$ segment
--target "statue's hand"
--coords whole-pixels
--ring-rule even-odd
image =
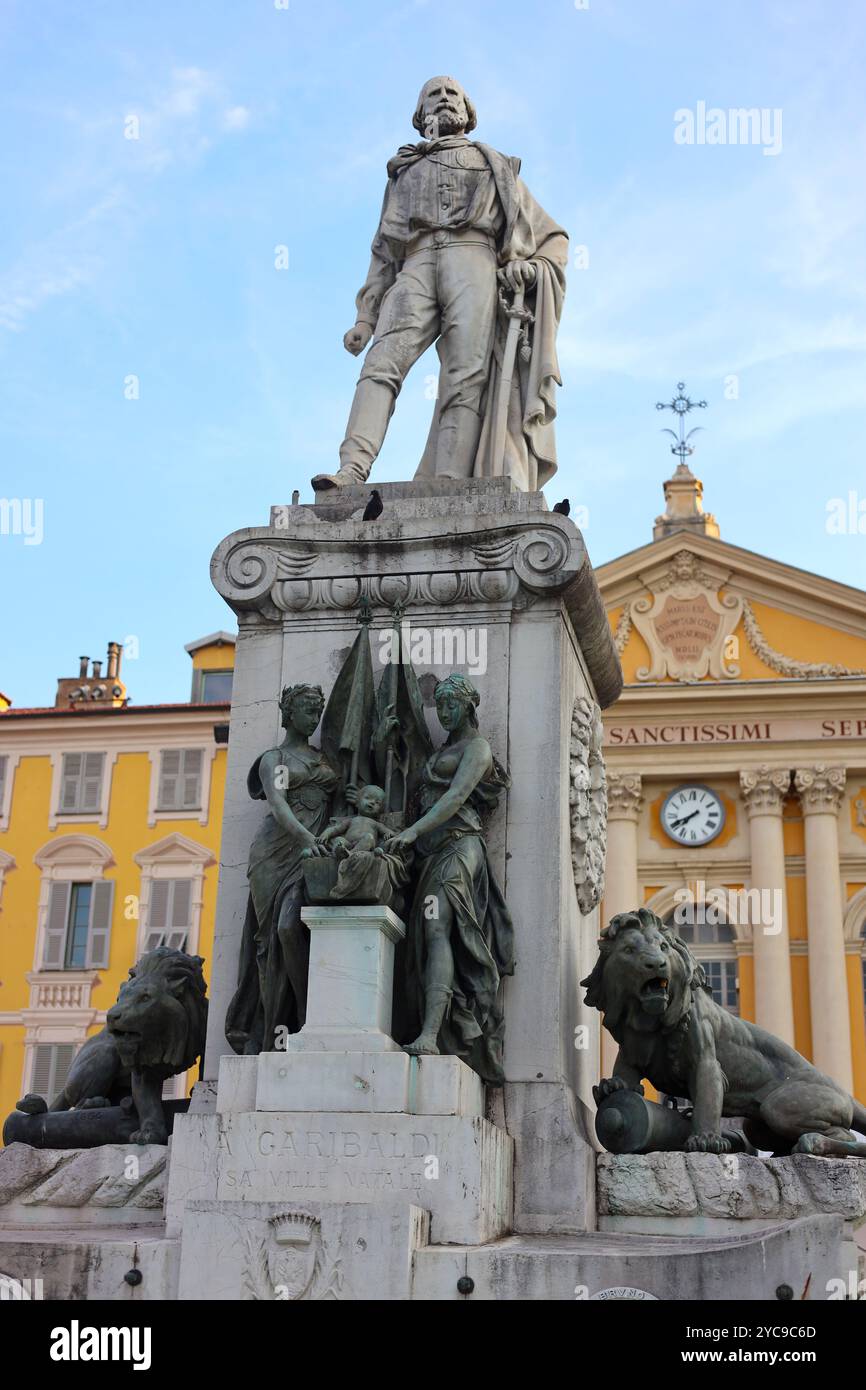
[[[300,844],[303,852],[310,851],[311,855],[317,852],[317,842],[316,838],[313,834],[302,827],[303,833],[297,837],[297,826],[290,825],[286,827],[290,832],[295,834],[297,840]]]
[[[400,722],[395,712],[395,702],[387,705],[374,733],[373,742],[375,746],[381,746],[389,742],[393,734],[400,730]]]
[[[306,847],[302,852],[302,858],[326,857],[331,853],[331,845],[328,841],[318,840],[314,840],[312,844]]]
[[[397,835],[389,839],[385,842],[384,849],[389,853],[398,853],[402,850],[412,847],[416,842],[418,837],[418,833],[414,827],[408,827]]]
[[[359,355],[367,345],[373,335],[373,329],[370,324],[358,321],[344,336],[343,342],[346,350],[354,356]]]
[[[535,284],[537,277],[537,269],[532,262],[524,260],[516,260],[510,262],[498,271],[498,277],[501,282],[506,284],[514,294],[520,289],[529,289]]]

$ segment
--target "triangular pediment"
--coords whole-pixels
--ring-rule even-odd
[[[866,592],[712,538],[682,531],[632,551],[595,571],[622,661],[626,684],[784,679],[809,680],[866,676]]]
[[[134,854],[133,859],[140,867],[171,864],[187,864],[194,863],[206,867],[216,862],[215,857],[211,850],[182,834],[175,832],[166,836]]]

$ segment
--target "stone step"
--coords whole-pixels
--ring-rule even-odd
[[[840,1276],[837,1266],[843,1219],[837,1215],[817,1214],[745,1234],[719,1238],[675,1236],[671,1237],[599,1232],[568,1236],[513,1235],[482,1246],[428,1246],[416,1252],[412,1298],[420,1300],[515,1300],[589,1301],[642,1299],[718,1301],[729,1300],[734,1289],[738,1301],[776,1300],[783,1285],[792,1290],[794,1299],[826,1300],[830,1281]],[[460,1292],[458,1281],[468,1278],[474,1282],[471,1293]]]

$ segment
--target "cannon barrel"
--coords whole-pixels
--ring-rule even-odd
[[[636,1154],[663,1151],[682,1150],[692,1131],[691,1122],[683,1112],[647,1099],[635,1091],[623,1089],[612,1093],[602,1101],[597,1110],[595,1122],[596,1135],[605,1149],[611,1153]]]
[[[140,1126],[136,1111],[130,1100],[124,1104],[99,1108],[29,1113],[16,1109],[9,1114],[3,1126],[3,1143],[7,1146],[17,1141],[37,1148],[62,1149],[93,1147],[104,1144],[127,1143],[131,1134]]]

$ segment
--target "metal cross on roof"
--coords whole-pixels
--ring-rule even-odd
[[[671,409],[677,417],[679,432],[665,428],[662,432],[669,433],[675,442],[670,447],[671,452],[679,457],[682,465],[693,452],[696,446],[689,443],[694,434],[700,431],[703,427],[695,427],[685,433],[685,420],[688,413],[695,408],[706,408],[708,403],[705,399],[694,403],[686,394],[685,382],[678,382],[675,395],[670,402],[656,402],[656,410]]]

